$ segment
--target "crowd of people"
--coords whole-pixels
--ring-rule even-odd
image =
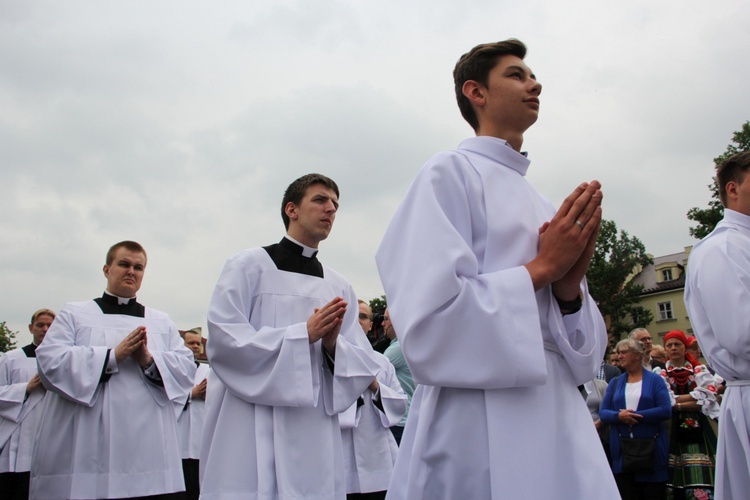
[[[103,268],[106,290],[94,300],[69,303],[58,313],[42,308],[31,317],[32,344],[0,357],[0,487],[4,498],[65,499],[121,498],[291,499],[584,499],[741,498],[750,490],[750,429],[746,415],[750,404],[750,326],[743,308],[750,298],[750,154],[740,154],[719,166],[718,179],[726,216],[714,232],[694,249],[689,266],[686,302],[710,367],[698,361],[693,338],[679,331],[669,332],[657,347],[646,329],[636,329],[605,359],[608,340],[605,323],[584,279],[594,253],[602,215],[602,189],[598,180],[580,183],[557,209],[524,178],[531,162],[522,151],[523,133],[537,121],[542,86],[525,62],[526,45],[512,39],[478,46],[462,56],[454,69],[455,93],[461,113],[477,134],[452,151],[437,154],[420,170],[385,233],[375,258],[388,301],[379,335],[371,310],[342,275],[318,260],[319,244],[330,235],[339,206],[339,186],[321,173],[302,176],[286,187],[280,208],[285,232],[279,243],[240,251],[226,261],[208,306],[207,364],[203,362],[201,330],[179,331],[168,315],[136,301],[147,265],[147,251],[136,241],[122,241],[109,248]]]

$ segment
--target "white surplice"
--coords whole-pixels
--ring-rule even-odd
[[[389,428],[398,424],[406,410],[407,398],[400,384],[393,366],[386,357],[374,350],[373,355],[381,368],[376,377],[378,381],[382,410],[375,405],[373,392],[368,389],[362,396],[363,405],[354,404],[339,417],[343,444],[347,483],[347,493],[367,493],[387,490],[398,451],[398,446]]]
[[[324,278],[279,270],[263,247],[243,251],[228,260],[219,278],[209,306],[207,351],[212,369],[200,462],[201,499],[344,499],[346,494],[341,437],[337,414],[347,409],[369,385],[377,372],[371,349],[357,320],[357,301],[352,288],[343,277],[324,265]],[[339,295],[349,304],[336,345],[334,373],[327,367],[321,340],[310,345],[306,322],[313,312]]]
[[[0,357],[0,473],[11,472],[30,472],[33,443],[42,409],[41,402],[45,392],[40,388],[34,391],[26,397],[26,389],[29,381],[37,372],[36,358],[27,356],[23,349],[19,348],[6,353]]]
[[[608,341],[602,316],[582,283],[583,305],[580,312],[563,317],[549,286],[535,292],[525,265],[537,255],[538,229],[556,213],[554,207],[531,187],[524,177],[530,161],[499,139],[479,136],[462,142],[458,150],[437,154],[421,169],[392,220],[375,258],[387,297],[390,314],[417,386],[388,495],[389,499],[619,498],[619,494],[587,408],[576,386],[594,378]]]
[[[177,433],[174,405],[187,402],[187,393],[192,388],[195,369],[192,352],[187,349],[171,319],[164,313],[146,307],[144,318],[115,314],[104,314],[95,301],[68,303],[56,318],[36,352],[41,377],[48,391],[43,402],[44,412],[35,441],[32,463],[31,497],[37,499],[117,498],[152,495],[183,491],[184,485]],[[146,326],[148,347],[163,382],[162,387],[147,379],[142,369],[130,357],[118,364],[117,369],[106,382],[100,382],[108,349],[113,349],[138,326]]]
[[[727,381],[728,386],[720,408],[715,493],[717,499],[746,498],[750,489],[750,217],[726,208],[724,218],[708,236],[696,244],[689,256],[685,300],[691,322],[703,354],[712,368]]]
[[[203,427],[205,419],[205,399],[191,399],[187,406],[181,405],[177,421],[178,427],[178,437],[180,444],[180,453],[182,459],[199,459]],[[193,386],[200,384],[203,380],[208,378],[210,371],[209,365],[205,363],[199,363],[196,371]]]

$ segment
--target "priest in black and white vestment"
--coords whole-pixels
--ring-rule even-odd
[[[311,173],[293,182],[286,191],[281,208],[288,234],[276,245],[245,250],[229,258],[220,276],[209,306],[207,352],[213,368],[200,463],[202,499],[345,499],[346,491],[342,445],[337,414],[347,409],[370,384],[379,368],[369,355],[372,350],[357,321],[357,300],[351,286],[340,274],[316,260],[318,243],[329,235],[338,207],[338,186],[327,177]]]
[[[89,301],[69,303],[61,310],[36,353],[42,382],[48,391],[44,401],[44,411],[32,457],[31,497],[37,499],[78,499],[135,498],[174,494],[185,491],[178,443],[175,404],[185,404],[196,370],[192,354],[185,346],[175,326],[167,314],[143,306],[135,300],[146,266],[146,252],[137,242],[125,241],[113,246],[108,253],[104,271],[108,286],[101,297]]]

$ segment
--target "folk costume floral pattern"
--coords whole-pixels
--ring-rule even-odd
[[[717,418],[719,411],[719,406],[716,396],[717,388],[721,381],[720,377],[713,375],[704,365],[694,364],[686,360],[683,366],[677,367],[667,360],[666,371],[658,368],[654,371],[662,376],[668,384],[673,402],[676,396],[690,394],[701,407],[701,412],[679,411],[673,403],[673,409],[667,489],[667,499],[690,499],[713,500],[716,442],[716,435],[707,418]]]

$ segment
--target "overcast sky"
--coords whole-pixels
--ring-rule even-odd
[[[320,259],[345,274],[366,301],[383,293],[373,256],[387,224],[418,168],[435,152],[452,148],[473,133],[457,112],[450,75],[457,58],[476,44],[516,36],[530,47],[526,60],[543,85],[539,122],[526,133],[524,147],[533,163],[527,177],[556,205],[582,180],[600,179],[604,193],[604,216],[641,240],[653,255],[674,253],[695,242],[688,233],[687,209],[708,204],[714,157],[723,153],[733,134],[750,117],[749,10],[745,0],[514,1],[234,1],[208,2],[0,1],[0,318],[20,334],[19,347],[30,340],[27,329],[30,313],[43,306],[58,310],[67,302],[100,296],[105,284],[101,269],[109,245],[130,238],[144,244],[150,260],[138,300],[169,313],[181,329],[204,325],[208,300],[225,259],[243,248],[274,243],[284,234],[279,212],[283,191],[292,180],[308,172],[322,172],[339,182],[342,202],[333,232],[321,246]]]

